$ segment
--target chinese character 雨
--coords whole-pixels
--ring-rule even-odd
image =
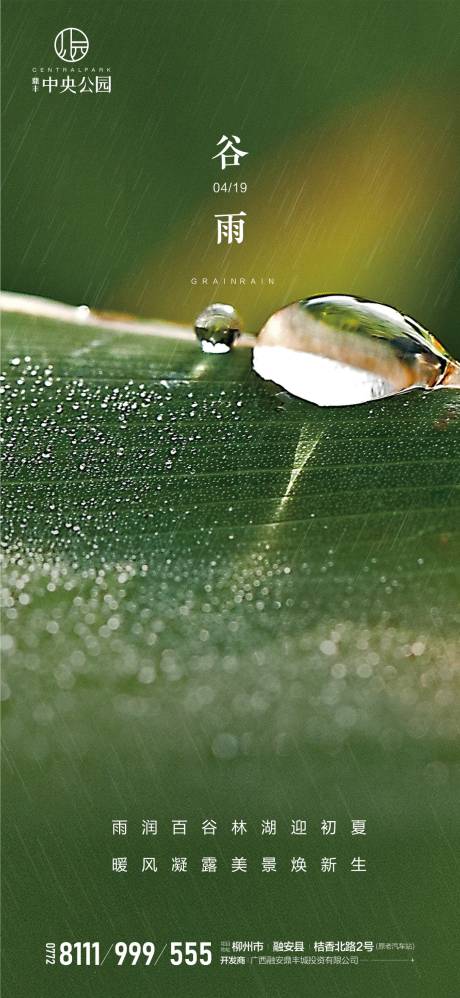
[[[249,153],[235,147],[226,135],[222,135],[221,139],[217,143],[218,146],[226,142],[221,151],[216,154],[213,159],[221,158],[221,167],[223,171],[228,166],[239,166],[239,160]],[[235,142],[239,145],[241,140],[238,136],[234,135],[232,137]]]
[[[240,244],[243,242],[244,234],[244,219],[247,213],[243,211],[237,214],[217,214],[214,216],[217,220],[217,244],[221,244],[224,239],[229,245],[234,241]]]
[[[117,820],[112,820],[112,834],[125,835],[127,834],[127,819],[119,819]]]

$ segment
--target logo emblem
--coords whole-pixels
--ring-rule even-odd
[[[89,48],[89,41],[87,36],[82,30],[72,27],[60,30],[54,41],[54,48],[57,55],[63,62],[74,63],[79,61],[85,57]]]

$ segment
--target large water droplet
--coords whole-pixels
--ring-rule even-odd
[[[270,317],[257,338],[253,353],[253,369],[263,378],[274,382],[292,394],[322,406],[352,405],[386,397],[418,387],[426,389],[441,386],[460,387],[460,365],[451,359],[440,343],[415,321],[388,306],[350,296],[328,295],[298,301],[280,310]]]
[[[195,332],[204,352],[211,353],[225,353],[230,350],[235,339],[239,336],[241,329],[241,320],[234,308],[229,305],[216,303],[203,310],[195,321]]]

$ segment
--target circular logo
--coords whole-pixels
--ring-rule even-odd
[[[89,41],[87,36],[81,29],[70,27],[61,30],[56,37],[54,41],[54,48],[58,57],[65,62],[72,63],[79,61],[85,57],[89,48]]]

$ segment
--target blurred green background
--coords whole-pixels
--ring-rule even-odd
[[[4,778],[9,812],[4,831],[5,988],[9,997],[219,996],[378,998],[458,994],[451,928],[458,913],[454,848],[458,830],[458,515],[454,453],[459,424],[458,393],[419,394],[345,411],[320,410],[280,395],[252,375],[244,350],[223,359],[201,357],[195,346],[13,317],[4,322],[5,416],[5,663]],[[460,354],[457,236],[459,155],[454,108],[460,48],[457,2],[254,2],[4,3],[4,289],[189,323],[209,300],[230,299],[254,330],[271,310],[298,296],[335,290],[394,303],[431,328],[454,353]],[[286,821],[304,811],[310,819],[368,817],[368,878],[351,884],[344,871],[350,844],[342,833],[335,846],[342,866],[332,883],[314,867],[324,847],[316,832],[307,841],[311,876],[299,885],[284,873],[268,882],[254,869],[243,884],[223,868],[214,882],[197,874],[202,839],[186,842],[193,870],[183,882],[167,872],[174,841],[161,836],[162,874],[153,882],[137,872],[143,844],[136,830],[142,817],[232,820],[246,815],[252,830],[246,853],[257,862],[264,851],[254,830],[262,816]],[[47,940],[136,938],[174,939],[256,938],[363,938],[416,944],[416,963],[348,968],[225,970],[174,971],[163,960],[155,972],[119,970],[109,961],[98,972],[44,967],[43,946]],[[113,93],[81,95],[32,93],[32,67],[54,67],[53,39],[68,24],[87,31],[92,65],[111,66]],[[246,210],[246,242],[228,249],[215,243],[215,212]],[[112,875],[111,819],[120,816],[133,822],[126,848],[131,865],[127,880]],[[238,134],[249,155],[239,171],[222,173],[212,161],[221,133]],[[275,284],[212,290],[190,281],[202,277],[274,278]],[[246,195],[212,194],[212,183],[230,176],[248,182]],[[284,835],[275,851],[286,865],[292,845]],[[234,845],[227,834],[219,847],[226,862]]]
[[[433,329],[454,352],[459,347],[458,234],[459,164],[455,109],[459,65],[458,4],[449,0],[395,2],[275,2],[271,0],[184,2],[10,3],[5,0],[5,24],[5,239],[4,288],[189,323],[208,300],[231,299],[243,314],[248,328],[256,329],[271,310],[292,299],[326,291],[355,293],[396,305]],[[109,95],[32,93],[32,67],[56,66],[53,43],[57,30],[72,23],[86,30],[91,50],[81,65],[111,66],[113,92]],[[246,238],[242,246],[216,246],[214,213],[246,210]],[[213,157],[221,134],[238,134],[248,155],[239,169],[221,171]],[[189,284],[192,277],[273,277],[276,285],[213,289]],[[214,180],[246,180],[248,194],[212,194]]]

